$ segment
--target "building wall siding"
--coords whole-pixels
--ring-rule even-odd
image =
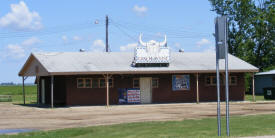
[[[172,74],[159,74],[157,75],[112,75],[113,79],[114,87],[110,89],[110,104],[118,104],[118,88],[133,88],[133,78],[146,77],[154,77],[159,79],[159,88],[152,88],[152,103],[160,103],[183,102],[196,102],[196,78],[195,74],[190,74],[190,90],[176,91],[172,90]],[[66,76],[66,92],[67,90],[66,101],[67,105],[102,105],[106,104],[106,88],[77,88],[77,78],[89,77],[90,78],[102,78],[102,75],[96,76],[80,75],[82,76]],[[205,77],[208,75],[216,75],[214,74],[199,74],[199,97],[201,102],[208,101],[217,101],[216,86],[207,86],[205,83]],[[240,101],[244,100],[245,92],[244,77],[244,73],[233,73],[229,75],[237,76],[237,86],[230,86],[229,90],[230,100],[235,101]],[[224,85],[221,85],[221,100],[225,99]]]
[[[237,78],[237,85],[230,85],[229,88],[229,100],[234,101],[240,101],[244,100],[245,92],[245,85],[244,74],[242,73],[232,73],[229,75],[234,76],[238,77]],[[208,75],[210,75],[212,76],[217,74],[200,74],[199,79],[199,86],[200,94],[199,92],[200,101],[216,101],[217,99],[217,88],[216,86],[212,86],[206,85],[205,81],[205,77]],[[225,99],[225,85],[223,84],[221,84],[220,90],[221,100],[224,101]],[[222,75],[223,74],[219,75],[222,76]]]

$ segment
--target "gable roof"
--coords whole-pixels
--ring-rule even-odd
[[[134,57],[134,53],[126,52],[64,52],[53,52],[49,53],[33,53],[29,56],[33,58],[39,63],[37,66],[40,66],[46,70],[43,73],[39,72],[35,74],[25,74],[26,71],[30,69],[27,61],[19,73],[20,76],[33,76],[37,75],[41,76],[50,75],[62,75],[85,74],[127,74],[150,73],[187,73],[206,72],[204,73],[216,72],[216,54],[213,52],[187,52],[183,53],[179,52],[171,52],[170,59],[170,63],[168,67],[135,67],[131,66]],[[257,72],[258,68],[234,56],[229,54],[228,59],[229,57],[229,72]],[[224,72],[224,60],[220,60],[220,70]],[[33,71],[27,71],[30,72],[35,72]]]
[[[271,70],[266,72],[261,72],[254,75],[268,75],[275,74],[275,70]]]

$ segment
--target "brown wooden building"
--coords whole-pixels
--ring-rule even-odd
[[[128,92],[128,101],[139,98],[138,103],[144,104],[151,103],[194,102],[217,101],[216,72],[216,57],[215,53],[207,52],[196,53],[170,52],[170,60],[169,65],[159,64],[155,64],[135,66],[133,64],[134,53],[122,52],[111,52],[105,53],[101,52],[97,53],[91,52],[60,52],[58,53],[32,53],[19,73],[24,80],[26,76],[36,76],[36,82],[38,86],[38,101],[40,104],[59,105],[99,105],[120,104],[123,96],[122,90],[139,90],[139,95],[132,96]],[[258,72],[257,68],[234,56],[229,55],[229,100],[234,101],[243,101],[245,97],[245,85],[244,74],[248,72]],[[224,87],[224,62],[220,61],[221,75],[221,100],[225,100]]]

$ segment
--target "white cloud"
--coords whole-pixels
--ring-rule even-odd
[[[16,44],[9,44],[6,48],[7,52],[6,50],[4,58],[5,57],[9,57],[15,59],[19,59],[25,57],[25,51],[20,45]]]
[[[177,52],[181,49],[183,49],[182,46],[182,44],[178,42],[175,42],[171,44],[170,47],[171,51],[173,51]]]
[[[72,37],[68,37],[67,35],[63,35],[62,37],[61,35],[61,38],[65,44],[75,42],[73,41],[78,41],[83,40],[83,38],[79,36],[76,35]]]
[[[74,36],[73,39],[73,40],[78,41],[78,40],[82,40],[82,38],[78,36]]]
[[[27,39],[22,42],[18,44],[9,44],[5,47],[5,51],[2,53],[4,54],[0,53],[4,56],[2,57],[8,58],[19,59],[25,57],[26,53],[26,50],[33,50],[37,48],[29,47],[40,42],[40,41],[41,40],[36,37],[32,37],[28,39]]]
[[[64,35],[60,38],[66,43],[68,41],[68,37],[65,35]]]
[[[207,39],[204,38],[200,40],[195,44],[199,47],[201,47],[202,46],[212,44],[210,43],[212,42]]]
[[[36,44],[40,42],[40,41],[41,40],[36,37],[32,37],[28,39],[23,41],[21,44],[23,46],[30,46]]]
[[[120,46],[120,51],[128,51],[132,50],[139,45],[137,44],[139,43],[132,43],[128,44],[124,46]]]
[[[144,6],[140,6],[136,5],[133,7],[133,11],[138,15],[141,16],[145,15],[145,14],[148,10],[148,8]]]
[[[0,27],[13,28],[11,29],[22,30],[38,30],[42,28],[41,18],[37,12],[33,11],[31,12],[27,6],[23,1],[21,1],[17,4],[12,4],[10,5],[11,11],[2,17],[0,19]]]
[[[98,39],[93,42],[93,46],[98,47],[103,47],[104,49],[105,45],[103,41],[104,40]]]
[[[92,46],[91,45],[91,50],[94,52],[103,52],[105,48],[105,44],[103,40],[99,39],[95,40],[94,39]]]

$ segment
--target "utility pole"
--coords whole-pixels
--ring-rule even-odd
[[[107,53],[108,52],[109,52],[108,37],[108,26],[109,22],[108,15],[106,15],[106,24],[105,22],[106,26],[106,49],[105,47]]]

